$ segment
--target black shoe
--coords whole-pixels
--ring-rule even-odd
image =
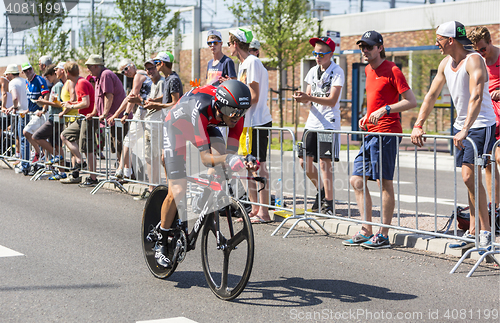
[[[312,212],[318,212],[319,210],[319,201],[322,200],[325,195],[324,188],[317,194],[316,193],[316,198],[314,203],[311,209]]]
[[[96,179],[92,179],[90,176],[86,178],[85,182],[84,182],[78,185],[81,187],[92,187],[96,186],[99,182],[100,181]]]
[[[75,166],[70,169],[72,171],[80,171],[81,169],[85,169],[87,168],[87,164],[84,160],[83,164],[81,163],[76,163]]]
[[[321,212],[324,214],[329,215],[333,215],[333,200],[329,200],[323,199],[322,207]]]
[[[23,175],[25,176],[29,176],[30,170],[30,169],[28,166],[27,168],[23,168],[22,171]]]
[[[169,238],[173,233],[171,229],[166,231],[161,229],[158,231],[159,235],[160,235],[155,254],[155,258],[158,264],[159,265],[166,268],[172,268],[172,262],[169,257],[170,252],[169,251]],[[170,245],[174,243],[173,239],[171,236],[172,242],[171,240]]]

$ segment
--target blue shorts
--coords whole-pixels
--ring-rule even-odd
[[[472,139],[477,147],[478,153],[478,157],[482,156],[482,154],[486,154],[491,153],[493,146],[495,142],[495,132],[496,124],[486,127],[470,129],[468,133],[468,138]],[[456,151],[455,162],[456,167],[461,167],[463,163],[470,164],[474,164],[474,150],[471,143],[467,140],[463,140],[464,148]],[[454,127],[453,131],[454,135],[460,131]]]
[[[380,151],[379,138],[382,138],[382,179],[393,180],[395,165],[395,161],[397,153],[397,141],[401,142],[402,138],[395,136],[387,136],[367,135],[359,152],[354,161],[354,169],[352,175],[363,177],[363,165],[365,169],[365,176],[367,176],[369,180],[376,180],[380,179],[379,168]],[[365,153],[365,160],[363,164],[363,150]]]

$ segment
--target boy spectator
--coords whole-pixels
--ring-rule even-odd
[[[367,31],[357,43],[364,57],[368,64],[365,68],[366,80],[367,114],[359,120],[360,129],[365,129],[369,132],[392,133],[403,133],[399,113],[412,108],[416,107],[416,100],[401,71],[394,63],[385,59],[385,53],[382,36],[377,31]],[[383,224],[391,225],[395,203],[393,180],[397,150],[397,141],[401,142],[401,137],[369,135],[364,138],[362,147],[354,162],[354,167],[350,182],[354,190],[357,203],[360,213],[365,221],[372,221],[372,200],[367,185],[367,180],[376,180],[382,187],[382,210],[381,215]],[[361,245],[366,248],[380,249],[390,247],[388,236],[389,228],[382,226],[376,234],[372,234],[372,225],[363,224],[361,230],[350,239],[343,241],[344,245],[354,246]],[[382,151],[378,150],[382,140]],[[382,163],[378,160],[382,153]],[[402,99],[398,101],[401,94]]]
[[[308,83],[306,92],[297,91],[294,96],[295,101],[311,106],[305,129],[340,130],[340,107],[339,100],[344,82],[344,71],[332,60],[335,44],[328,36],[320,38],[311,38],[309,42],[314,48],[313,54],[316,58],[317,65],[310,70],[304,79]],[[318,212],[321,203],[323,203],[322,211],[327,214],[333,214],[332,156],[337,161],[339,160],[340,140],[338,134],[333,135],[321,133],[311,132],[302,140],[306,142],[306,158],[305,166],[301,149],[299,155],[301,166],[306,169],[306,174],[318,190],[315,203],[312,208],[312,212]],[[318,162],[319,156],[322,183],[318,183],[318,171],[312,162]],[[319,151],[317,151],[318,137],[322,138],[319,144]]]
[[[268,179],[268,174],[265,163],[267,155],[268,137],[268,131],[255,131],[252,127],[272,127],[272,118],[267,103],[267,96],[269,88],[268,83],[268,72],[259,59],[255,56],[249,54],[249,44],[253,38],[252,31],[244,28],[240,28],[230,31],[230,40],[228,44],[231,55],[236,57],[240,60],[238,75],[238,80],[244,83],[250,88],[252,105],[245,116],[244,127],[241,140],[246,144],[240,146],[241,152],[245,155],[250,154],[257,157],[261,164],[260,171],[260,176]],[[267,207],[252,205],[252,210],[250,215],[252,223],[265,223],[271,221]],[[248,181],[248,190],[250,201],[257,202],[257,188],[254,181]],[[269,190],[267,186],[259,194],[261,204],[269,204]]]
[[[450,21],[440,25],[436,32],[436,43],[442,54],[446,56],[439,65],[437,74],[431,84],[429,91],[426,95],[413,129],[411,138],[413,143],[419,147],[424,144],[422,126],[432,110],[439,94],[446,82],[457,113],[453,128],[455,135],[453,140],[455,145],[459,150],[455,156],[455,165],[462,168],[462,178],[468,190],[468,195],[470,211],[470,227],[462,237],[474,239],[476,233],[475,216],[479,214],[479,247],[486,247],[491,244],[491,229],[488,217],[486,192],[482,183],[481,166],[475,166],[473,145],[466,138],[473,139],[477,148],[477,152],[480,157],[491,152],[495,139],[496,118],[488,88],[488,73],[485,62],[478,53],[467,50],[463,45],[470,45],[471,41],[467,37],[464,25],[456,21]],[[451,248],[467,248],[473,246],[474,242],[460,240],[456,243],[448,246]],[[475,167],[477,167],[478,175],[478,196],[475,195]]]
[[[231,58],[228,57],[222,53],[222,36],[220,32],[216,30],[209,30],[207,34],[207,44],[212,52],[213,58],[208,62],[207,67],[207,73],[206,77],[207,83],[211,85],[216,86],[228,79],[236,79],[236,73],[234,63]]]
[[[471,41],[475,49],[484,59],[488,73],[489,91],[492,101],[493,108],[496,116],[496,129],[495,136],[498,141],[500,138],[500,48],[493,45],[491,40],[491,36],[487,28],[478,26],[471,30],[468,37]],[[495,208],[498,213],[498,209],[496,207],[500,202],[500,190],[498,169],[495,166]],[[489,193],[490,199],[492,198],[491,185],[491,171],[492,165],[490,162],[486,168],[486,187]],[[495,154],[496,164],[500,164],[500,147],[497,147]]]

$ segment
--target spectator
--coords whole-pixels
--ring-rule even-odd
[[[230,31],[230,40],[228,44],[231,55],[236,57],[240,60],[238,75],[238,80],[244,83],[250,88],[252,105],[246,114],[244,124],[244,128],[240,142],[244,143],[240,148],[239,154],[247,155],[250,154],[257,157],[261,164],[260,169],[260,176],[268,179],[268,174],[265,163],[267,155],[268,135],[268,130],[260,131],[254,130],[253,127],[272,127],[272,118],[267,103],[267,94],[269,89],[268,82],[268,73],[266,69],[258,58],[249,54],[249,44],[253,38],[253,33],[249,30],[244,28],[241,28]],[[252,223],[265,223],[271,221],[267,207],[255,205],[252,205],[252,210],[250,215]],[[248,181],[248,194],[251,202],[257,202],[257,188],[254,181]],[[269,204],[269,190],[267,186],[259,194],[261,204]]]
[[[401,71],[394,63],[385,59],[385,52],[382,35],[375,31],[367,31],[357,43],[364,57],[368,64],[365,68],[366,79],[367,113],[359,121],[359,127],[369,132],[392,133],[401,133],[400,112],[416,107],[416,100]],[[391,225],[395,203],[393,179],[397,149],[397,141],[401,142],[401,137],[389,136],[367,135],[354,162],[353,173],[349,181],[354,189],[358,208],[365,221],[372,221],[372,200],[367,185],[367,180],[376,180],[382,187],[382,224]],[[364,247],[377,249],[390,247],[388,236],[389,228],[382,226],[374,236],[372,232],[372,225],[363,224],[361,231],[357,232],[351,239],[343,241],[344,245],[355,246],[360,245]],[[382,162],[378,163],[380,154],[382,155]],[[381,143],[382,151],[378,151]],[[401,94],[402,99],[398,100]]]
[[[98,124],[90,121],[94,116],[98,116],[100,121],[108,120],[116,111],[120,106],[126,95],[121,82],[115,74],[104,66],[104,61],[100,55],[92,54],[85,63],[92,76],[96,77],[95,94],[95,107],[92,113],[87,114],[85,122],[90,131],[88,133],[94,133],[94,129],[97,130]],[[112,139],[115,144],[117,156],[121,156],[123,140],[123,136],[126,134],[127,126],[121,127],[112,126],[110,130]],[[95,186],[98,182],[95,175],[90,175],[84,183],[80,184],[82,187],[87,186]],[[87,156],[90,171],[95,173],[95,157],[93,153],[89,152]],[[117,116],[122,119],[123,114]],[[104,127],[104,122],[100,124]]]
[[[40,75],[44,75],[48,66],[52,64],[52,57],[48,56],[49,55],[45,55],[40,57],[39,62]],[[50,91],[53,85],[52,83],[48,81],[48,79],[44,77],[47,83],[47,86],[49,90]]]
[[[8,129],[11,124],[11,118],[5,114],[8,108],[12,107],[12,96],[9,90],[9,81],[6,76],[7,70],[4,72],[4,76],[0,76],[0,91],[1,97],[0,120],[0,138],[4,138],[2,137],[3,131]],[[3,146],[1,142],[0,143],[2,149],[7,148]],[[0,151],[0,155],[4,153],[4,151]],[[15,68],[17,69],[17,64]]]
[[[207,33],[207,43],[212,53],[212,59],[208,62],[207,67],[207,72],[206,76],[207,84],[215,86],[219,85],[226,80],[231,79],[236,79],[236,73],[234,63],[232,59],[222,53],[222,36],[220,32],[216,30],[209,30]]]
[[[475,216],[479,214],[479,247],[486,247],[491,244],[491,230],[488,218],[486,192],[482,183],[481,167],[478,166],[478,196],[475,195],[475,164],[474,149],[472,145],[466,138],[472,139],[476,145],[478,157],[490,153],[493,148],[496,119],[488,89],[488,74],[485,62],[478,53],[467,50],[463,45],[470,45],[471,41],[467,37],[464,25],[456,21],[450,21],[440,25],[436,32],[436,43],[442,54],[446,56],[439,65],[437,75],[433,80],[429,90],[425,97],[413,129],[411,138],[413,143],[418,146],[422,146],[424,141],[422,137],[424,133],[422,127],[433,108],[437,98],[446,82],[457,113],[454,125],[454,144],[459,150],[455,155],[455,165],[462,168],[462,178],[468,190],[470,213],[470,229],[465,232],[463,237],[473,239],[476,233],[475,222]],[[467,248],[473,246],[474,242],[460,240],[456,243],[448,246],[451,248]]]
[[[500,138],[500,48],[493,45],[489,31],[486,27],[482,27],[478,26],[471,30],[468,37],[473,44],[474,48],[484,59],[488,73],[489,91],[492,101],[493,108],[496,116],[496,127],[495,136],[498,141]],[[497,167],[495,167],[495,208],[498,213],[499,209],[496,207],[500,202],[500,194],[499,175]],[[486,168],[486,187],[489,193],[490,199],[492,199],[491,184],[491,171],[492,165],[490,162]],[[500,149],[498,146],[495,152],[495,157],[497,165],[500,164]]]
[[[144,129],[144,123],[138,122],[126,123],[126,120],[133,114],[132,120],[144,121],[147,111],[143,106],[144,102],[151,90],[152,81],[144,70],[138,70],[134,63],[129,59],[125,59],[120,62],[118,67],[122,74],[133,79],[132,89],[128,96],[122,102],[120,106],[108,120],[108,124],[113,125],[116,118],[123,113],[123,117],[121,118],[121,122],[129,127],[127,134],[124,139],[124,147],[120,162],[115,174],[116,178],[130,178],[132,173],[130,165],[130,150],[136,143],[139,137],[142,137]]]
[[[66,77],[64,73],[64,65],[61,61],[57,66],[53,65],[48,66],[43,77],[53,84],[55,84],[52,88],[49,100],[44,100],[43,98],[39,98],[36,102],[40,105],[44,105],[48,106],[47,116],[47,121],[36,131],[33,134],[33,140],[46,151],[54,156],[47,164],[64,163],[62,148],[59,138],[63,129],[64,121],[63,119],[60,120],[58,115],[62,112],[62,101],[61,94],[63,86],[66,81]],[[49,180],[57,180],[67,177],[64,171],[58,172],[55,171],[53,176],[49,177]],[[54,121],[54,114],[56,118]]]
[[[340,130],[340,106],[339,102],[344,82],[344,71],[332,60],[335,44],[328,36],[319,38],[311,38],[309,42],[314,48],[313,54],[316,58],[317,66],[310,69],[304,81],[308,83],[306,92],[297,91],[294,96],[295,100],[310,107],[309,115],[305,127],[306,129],[335,130]],[[305,166],[301,149],[299,155],[301,166],[306,169],[307,176],[313,183],[318,191],[315,202],[312,208],[312,212],[318,212],[321,203],[323,203],[322,211],[327,214],[333,214],[332,155],[337,162],[339,160],[340,144],[339,134],[334,135],[321,133],[311,132],[302,140],[306,142],[306,158]],[[322,183],[318,183],[318,170],[312,163],[318,161],[319,156]],[[319,151],[317,151],[318,143],[318,137],[323,138],[319,142]]]
[[[152,81],[151,90],[144,105],[147,109],[145,129],[145,158],[147,166],[147,174],[150,182],[149,189],[144,191],[140,196],[135,198],[138,200],[148,198],[150,193],[155,187],[153,184],[160,182],[160,153],[162,148],[163,138],[163,126],[160,122],[164,120],[164,111],[161,106],[153,104],[155,99],[161,98],[163,103],[167,103],[166,86],[166,81],[164,77],[160,75],[152,58],[145,63],[145,67],[148,74]]]
[[[5,75],[9,81],[9,86],[8,84],[9,91],[12,97],[12,106],[7,107],[6,114],[15,114],[16,112],[20,114],[24,114],[28,112],[28,102],[26,86],[26,80],[20,77],[18,66],[15,64],[11,64],[6,67]],[[14,120],[14,124],[11,124],[11,128],[16,134],[16,152],[19,148],[19,139],[20,131],[17,131],[17,126]],[[15,173],[22,173],[22,169],[19,165],[15,165]],[[23,118],[19,117],[18,125]]]
[[[260,43],[258,40],[254,39],[253,39],[250,44],[249,48],[249,52],[250,54],[255,56],[259,58],[260,52],[259,53],[260,47]]]
[[[30,157],[30,150],[29,145],[26,141],[32,144],[35,150],[35,155],[32,161],[34,163],[39,161],[41,152],[37,143],[32,138],[32,134],[47,120],[44,114],[49,107],[45,106],[41,107],[35,102],[41,97],[48,101],[49,92],[46,81],[43,77],[36,75],[33,68],[30,63],[22,63],[22,69],[27,79],[27,86],[28,106],[29,112],[33,113],[32,117],[28,114],[26,114],[25,118],[20,118],[18,130],[20,134],[21,155],[23,160],[21,164],[22,170],[24,175],[30,175],[29,163]]]
[[[82,182],[78,172],[86,166],[84,162],[81,154],[85,152],[87,159],[90,172],[95,170],[95,152],[97,148],[97,144],[95,130],[99,129],[98,120],[91,119],[95,110],[95,92],[93,86],[84,78],[79,75],[79,68],[77,62],[68,62],[64,64],[64,69],[69,80],[75,84],[76,100],[67,101],[62,104],[65,109],[59,116],[62,117],[67,110],[75,110],[86,118],[82,119],[78,118],[67,127],[61,134],[61,139],[75,157],[72,169],[74,172],[65,180],[60,181],[64,184],[77,183]],[[91,174],[82,185],[85,186],[93,186],[98,182],[95,174]]]

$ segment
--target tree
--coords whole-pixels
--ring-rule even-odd
[[[116,6],[119,11],[118,19],[120,26],[113,24],[115,35],[120,35],[120,50],[122,54],[134,61],[139,61],[143,62],[149,59],[151,53],[159,49],[177,25],[179,18],[179,14],[177,11],[169,21],[164,18],[170,13],[165,0],[116,0]]]
[[[234,0],[233,4],[229,6],[229,9],[238,20],[252,25],[253,30],[258,39],[262,42],[262,47],[271,59],[268,65],[277,68],[279,89],[278,90],[278,95],[280,115],[280,127],[283,127],[283,93],[281,77],[283,71],[292,64],[294,65],[304,57],[307,53],[302,49],[304,44],[312,36],[314,32],[311,28],[313,21],[308,9],[308,0]]]
[[[30,34],[32,45],[28,46],[26,52],[31,62],[38,62],[39,57],[45,55],[50,55],[54,62],[65,59],[69,56],[68,49],[68,35],[70,31],[61,29],[68,14],[59,0],[31,0],[35,8],[46,8],[38,13],[32,15],[37,25],[36,30]],[[36,72],[39,74],[38,65],[34,66]],[[53,10],[45,10],[52,7]]]

